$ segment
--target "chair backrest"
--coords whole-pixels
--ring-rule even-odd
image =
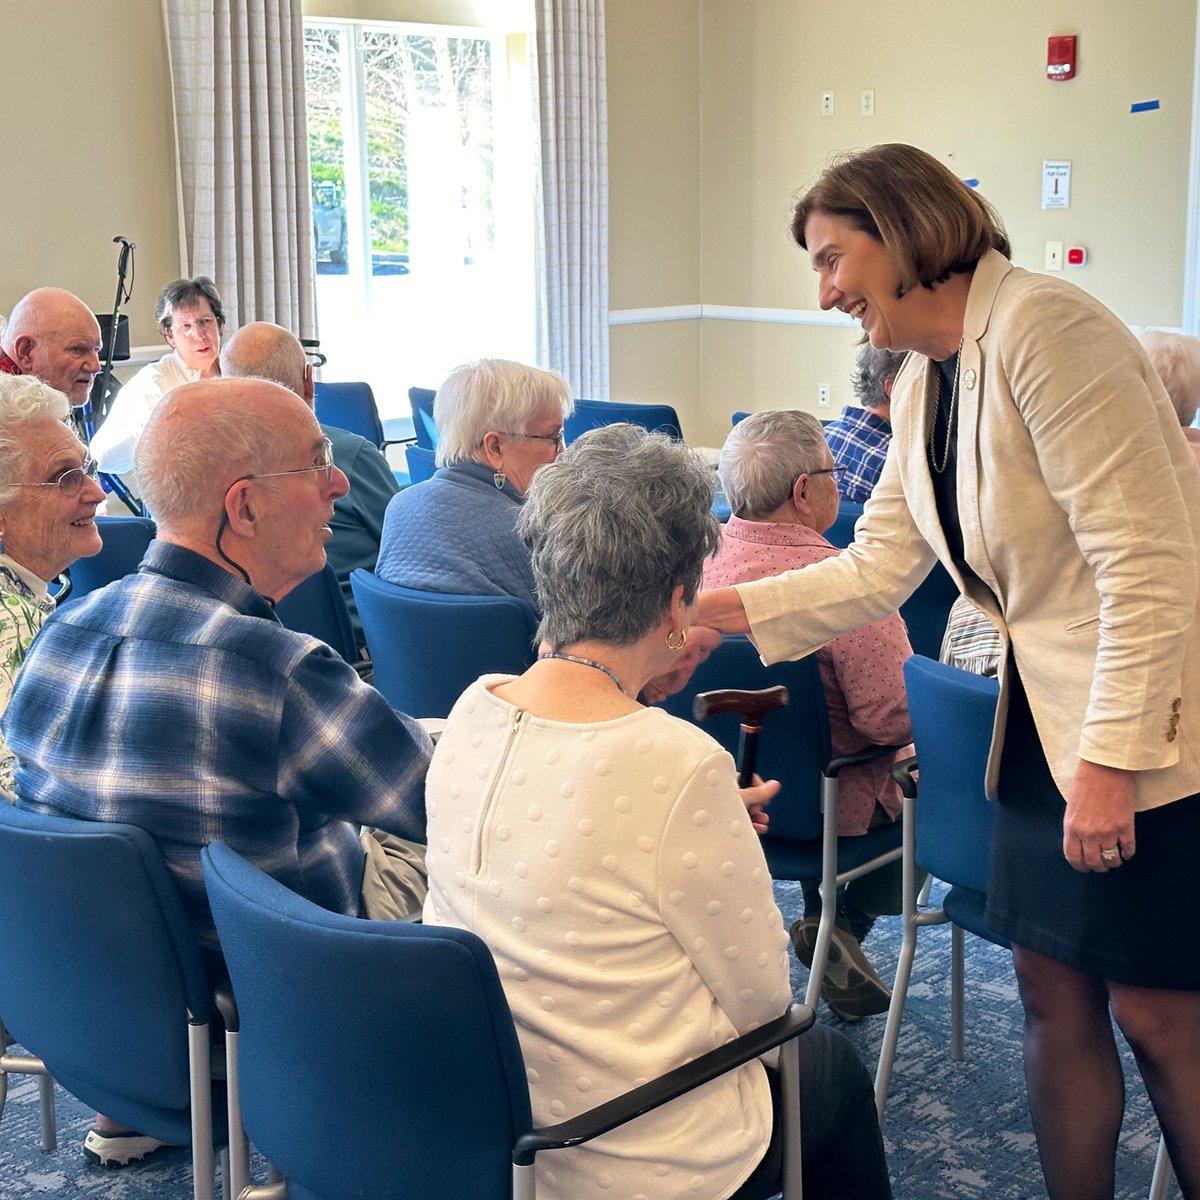
[[[190,1141],[187,1027],[189,1011],[198,1024],[210,1019],[210,991],[201,957],[176,887],[152,839],[139,827],[43,815],[0,803],[0,940],[4,964],[0,976],[0,1011],[11,1034],[45,1061],[52,1075],[82,1102],[142,1132],[179,1145]]]
[[[436,450],[439,438],[434,418],[434,403],[436,390],[411,386],[408,393],[413,416],[414,430],[418,446],[429,451]]]
[[[484,942],[468,931],[403,922],[367,921],[328,912],[288,890],[217,841],[202,852],[205,881],[238,1006],[240,1093],[245,1124],[252,1141],[289,1182],[324,1200],[509,1198],[512,1145],[531,1122],[522,1055],[493,960]]]
[[[838,514],[833,524],[824,534],[827,540],[839,549],[843,549],[850,545],[854,538],[854,527],[864,508],[863,504],[847,500],[843,497],[839,502]]]
[[[445,717],[462,692],[482,674],[497,672],[519,674],[534,660],[532,641],[538,620],[530,608],[516,597],[453,595],[417,590],[391,584],[360,568],[351,573],[351,584],[372,657],[375,685],[393,707],[415,717]]]
[[[751,415],[751,411],[747,410],[738,410],[731,414],[731,427],[736,425],[746,418]]]
[[[384,433],[372,389],[367,382],[329,382],[317,381],[314,385],[315,410],[319,422],[352,432],[363,437],[378,448],[383,448]]]
[[[155,524],[150,518],[129,516],[100,516],[95,517],[102,544],[101,550],[94,556],[79,559],[70,566],[68,573],[71,583],[70,599],[76,600],[87,594],[136,571],[155,533]]]
[[[697,693],[719,689],[759,690],[782,684],[789,690],[788,708],[766,716],[758,747],[758,774],[765,779],[779,779],[783,789],[770,806],[770,833],[762,839],[767,847],[773,841],[810,841],[821,837],[820,790],[821,771],[832,757],[823,689],[815,656],[765,667],[752,643],[742,635],[725,636],[707,660],[697,668],[685,689],[665,701],[662,707],[682,718],[693,722],[692,704]],[[736,757],[741,722],[735,714],[722,714],[698,723]]]
[[[405,446],[405,453],[410,483],[415,484],[431,478],[437,469],[435,451],[419,444],[415,445]]]
[[[283,625],[290,629],[320,638],[347,661],[352,663],[358,660],[357,645],[346,601],[336,574],[330,564],[326,563],[322,570],[309,577],[282,598],[276,605],[276,614]]]
[[[675,410],[670,406],[580,399],[575,401],[573,413],[564,421],[564,440],[569,444],[590,429],[621,422],[626,422],[642,426],[649,430],[661,432],[682,441],[681,425]]]
[[[993,809],[984,792],[984,780],[999,694],[998,680],[969,673],[914,654],[903,666],[919,769],[918,798],[916,809],[916,856],[918,863],[949,884],[982,892],[987,890]]]

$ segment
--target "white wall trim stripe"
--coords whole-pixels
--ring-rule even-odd
[[[705,319],[777,324],[855,328],[857,324],[852,318],[836,311],[708,305],[694,305],[618,310],[609,310],[609,325],[649,324],[670,321]]]

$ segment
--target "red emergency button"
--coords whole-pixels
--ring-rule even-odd
[[[1067,263],[1072,266],[1081,266],[1086,264],[1087,260],[1087,251],[1085,247],[1068,247],[1067,254]]]

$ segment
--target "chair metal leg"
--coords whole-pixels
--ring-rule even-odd
[[[514,1164],[512,1178],[512,1194],[513,1200],[536,1200],[535,1164],[524,1166]],[[249,1200],[257,1200],[257,1198],[249,1198]]]
[[[235,1200],[287,1200],[286,1184],[281,1180],[276,1182],[265,1185],[252,1186],[245,1189]]]
[[[41,1143],[43,1151],[49,1153],[57,1149],[56,1111],[54,1089],[54,1081],[48,1073],[42,1073],[38,1079],[39,1097],[41,1117]]]
[[[782,1200],[802,1200],[803,1190],[801,1143],[800,1083],[799,1047],[798,1038],[792,1038],[780,1047],[780,1081],[781,1103],[778,1119],[783,1122],[783,1173]]]
[[[213,1200],[215,1190],[210,1057],[210,1037],[208,1024],[189,1024],[188,1031],[194,1200]]]
[[[1165,1138],[1160,1136],[1160,1140],[1155,1162],[1148,1200],[1167,1200],[1174,1174],[1165,1142]]]
[[[228,1115],[228,1130],[229,1190],[225,1194],[227,1200],[236,1200],[252,1182],[249,1163],[249,1145],[245,1134],[240,1103],[238,1063],[238,1033],[227,1029],[225,1047],[225,1069]]]
[[[954,1061],[964,1061],[964,1049],[965,940],[963,929],[957,925],[952,925],[951,968],[951,1056]]]

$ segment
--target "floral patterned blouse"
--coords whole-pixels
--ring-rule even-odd
[[[54,600],[49,596],[46,583],[6,556],[0,554],[0,713],[6,707],[14,686],[16,676],[34,637],[46,619],[54,610]],[[13,798],[15,758],[0,736],[0,793],[7,799]]]

